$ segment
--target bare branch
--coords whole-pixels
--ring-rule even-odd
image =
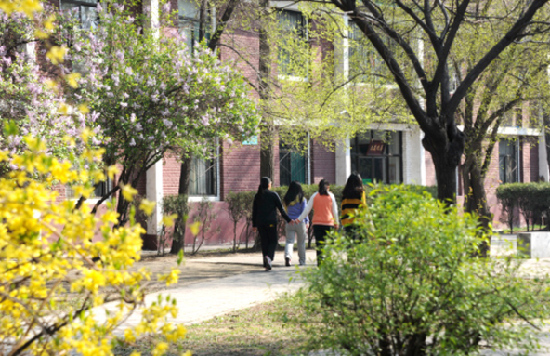
[[[522,16],[518,19],[514,25],[497,44],[494,45],[466,76],[463,82],[459,86],[453,95],[447,108],[448,112],[454,112],[466,94],[468,88],[490,64],[493,60],[504,51],[504,49],[514,42],[522,33],[528,25],[537,11],[549,1],[547,0],[533,0]]]

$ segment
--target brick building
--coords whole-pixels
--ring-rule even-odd
[[[435,171],[431,157],[421,145],[422,133],[418,126],[401,124],[381,124],[357,137],[352,137],[337,144],[334,152],[329,151],[316,142],[309,140],[307,153],[294,152],[282,142],[277,142],[275,149],[275,169],[274,186],[287,185],[292,179],[307,184],[317,183],[320,179],[325,178],[337,185],[343,185],[351,172],[358,171],[366,182],[400,183],[426,185],[436,185]],[[205,198],[213,202],[218,218],[216,222],[220,229],[213,229],[206,243],[212,244],[227,243],[232,240],[232,224],[226,209],[225,198],[229,192],[257,190],[260,174],[260,149],[256,139],[245,142],[219,142],[217,159],[209,160],[195,159],[192,163],[190,197],[190,202],[197,202]],[[494,192],[501,182],[528,182],[543,179],[548,181],[548,167],[542,134],[538,130],[521,127],[504,127],[501,131],[501,136],[511,138],[501,140],[495,148],[486,184],[489,202],[498,228],[500,210]],[[167,155],[164,160],[149,170],[139,186],[139,191],[149,199],[160,202],[163,196],[177,193],[180,173],[180,165],[174,156]],[[188,34],[189,46],[192,47],[198,25],[199,12],[196,3],[190,0],[172,0],[172,7],[178,9],[180,29]],[[59,0],[59,6],[64,9],[76,8],[81,21],[89,26],[95,26],[97,0]],[[221,41],[237,42],[254,50],[259,46],[258,34],[252,30],[238,30],[224,36]],[[296,7],[277,2],[274,6],[284,6],[285,18],[292,22],[293,26],[299,26],[304,21]],[[342,71],[350,71],[348,60],[353,54],[344,42],[337,50],[341,51],[339,65]],[[157,223],[162,220],[158,209],[148,226],[148,234],[155,236]],[[235,52],[221,46],[220,55],[221,61],[235,59]],[[463,200],[464,189],[459,176],[457,191],[459,201]],[[255,73],[243,65],[241,69],[244,75],[253,80]],[[158,0],[148,0],[142,6],[158,7]],[[254,65],[258,65],[259,56],[251,57]],[[190,243],[192,238],[189,234],[185,242]]]

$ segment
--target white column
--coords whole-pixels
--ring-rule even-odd
[[[32,61],[33,65],[36,61],[36,56],[35,43],[33,42],[29,43],[28,43],[22,46],[21,45],[23,54],[24,53],[28,60]]]
[[[156,203],[154,211],[148,221],[147,234],[158,235],[162,226],[163,213],[161,208],[164,194],[163,189],[163,160],[160,160],[147,171],[146,176],[147,180],[146,187],[146,197],[148,200]]]
[[[159,35],[159,0],[144,0],[142,7],[143,13],[147,15],[146,22],[144,28],[148,29],[155,32],[157,39]]]
[[[343,21],[347,25],[339,30],[343,36],[341,36],[339,32],[335,37],[334,48],[335,71],[334,73],[335,77],[341,76],[347,79],[349,70],[349,52],[347,34],[347,27],[348,17],[344,13],[343,17]]]
[[[544,130],[542,135],[539,139],[539,148],[538,146],[539,154],[539,176],[543,177],[544,181],[548,182],[550,177],[547,156],[545,137]]]
[[[335,185],[345,185],[348,177],[351,173],[351,160],[350,143],[349,139],[346,139],[341,142],[337,143],[335,149]]]
[[[161,159],[147,171],[146,176],[147,180],[146,189],[146,198],[151,201],[154,201],[156,204],[155,208],[148,222],[147,230],[147,234],[158,235],[162,226],[163,213],[161,208],[164,194],[163,183],[163,159]],[[144,27],[152,32],[157,39],[159,35],[159,0],[143,0],[143,11],[147,16],[146,22]]]
[[[411,130],[403,131],[403,182],[406,184],[411,184],[426,185],[426,177],[425,154],[424,148],[421,141],[423,136],[422,132],[418,126],[413,126]]]

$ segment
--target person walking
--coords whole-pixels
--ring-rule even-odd
[[[252,217],[253,231],[258,231],[260,235],[263,259],[264,266],[267,270],[271,270],[275,251],[278,242],[277,229],[278,219],[276,211],[278,209],[287,223],[292,221],[283,209],[281,199],[277,193],[271,191],[271,179],[268,177],[262,177],[261,181],[253,203],[253,213]]]
[[[306,264],[306,240],[309,223],[308,216],[300,223],[294,224],[290,223],[286,223],[285,265],[290,267],[293,253],[293,246],[297,238],[297,244],[299,261],[299,265],[302,266]],[[306,208],[307,204],[307,200],[304,196],[304,192],[300,183],[296,181],[292,181],[289,186],[287,193],[284,195],[283,200],[284,207],[288,215],[292,219],[297,219]]]
[[[295,219],[295,222],[299,223],[304,220],[313,208],[313,213],[312,224],[316,241],[317,261],[318,267],[321,263],[323,258],[322,248],[325,243],[327,233],[338,227],[338,210],[335,198],[332,192],[330,192],[330,185],[328,181],[323,178],[319,183],[319,190],[311,196],[305,209],[297,219]]]
[[[341,223],[348,237],[356,242],[360,242],[360,237],[357,233],[357,226],[354,225],[355,217],[359,208],[366,207],[366,201],[365,192],[360,175],[357,173],[353,173],[348,178],[345,186],[343,192],[341,207]]]

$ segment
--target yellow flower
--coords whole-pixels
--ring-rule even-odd
[[[146,199],[143,199],[139,206],[139,209],[143,211],[147,215],[151,215],[156,204],[155,202],[150,201]]]
[[[63,62],[67,49],[65,46],[52,46],[47,53],[46,56],[54,65],[56,65],[62,62]]]
[[[196,221],[190,225],[190,229],[191,233],[195,236],[199,233],[200,229],[200,225],[201,225],[199,221]]]
[[[45,29],[49,31],[50,32],[52,32],[54,29],[53,21],[57,18],[56,17],[55,15],[50,15],[46,21],[45,20],[44,25]]]
[[[136,341],[136,338],[134,332],[130,329],[125,329],[124,332],[124,338],[126,342],[132,343]]]
[[[48,79],[45,81],[45,85],[50,89],[54,89],[53,88],[57,87],[57,83],[53,80],[52,79]]]
[[[169,346],[168,344],[164,342],[161,342],[157,344],[155,348],[152,352],[152,356],[158,356],[163,355],[168,348]]]
[[[120,172],[119,171],[117,167],[113,165],[114,166],[109,166],[107,169],[107,174],[110,179],[113,179],[115,175],[116,175]]]
[[[173,226],[174,224],[174,219],[177,218],[177,214],[172,214],[174,215],[164,216],[163,219],[163,224],[167,227]]]
[[[48,34],[38,29],[35,29],[34,34],[38,39],[46,39],[50,36]]]
[[[88,128],[84,128],[80,135],[82,139],[82,140],[86,142],[92,135],[93,137],[93,132]]]
[[[70,73],[65,76],[65,79],[70,86],[74,88],[75,88],[78,86],[78,82],[81,77],[81,74],[79,73]]]
[[[132,201],[135,194],[137,194],[137,190],[132,187],[130,186],[132,185],[122,185],[122,193],[124,197],[127,201]]]
[[[21,9],[28,17],[32,19],[34,14],[34,12],[38,12],[42,11],[43,8],[41,2],[36,0],[23,0],[21,3]]]
[[[26,143],[31,150],[35,152],[44,151],[46,150],[46,147],[45,142],[37,138],[35,138],[31,136],[28,136],[24,138],[24,139]]]
[[[78,110],[83,114],[89,113],[89,109],[87,105],[85,104],[82,104],[78,105]]]
[[[170,273],[163,275],[159,276],[159,281],[163,281],[165,282],[167,286],[171,284],[177,283],[178,279],[179,270],[173,269]]]
[[[101,220],[106,223],[112,223],[116,224],[118,221],[119,214],[117,212],[111,211],[107,211],[101,216]]]
[[[186,336],[187,330],[182,324],[178,324],[177,328],[176,333],[179,338],[184,338]]]
[[[59,106],[59,107],[58,111],[62,114],[66,115],[70,113],[71,111],[71,107],[65,103],[62,102]]]

